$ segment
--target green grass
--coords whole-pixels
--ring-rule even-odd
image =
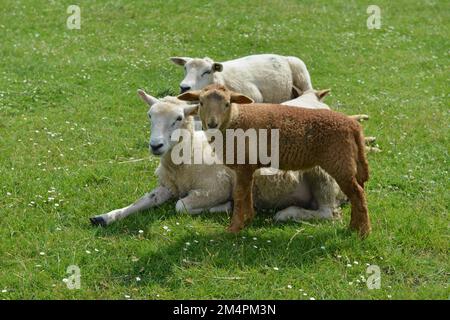
[[[449,36],[450,3],[446,1],[376,1],[382,12],[382,29],[367,30],[367,1],[132,1],[77,1],[81,8],[81,30],[66,29],[67,7],[74,1],[33,1],[1,0],[0,9],[0,299],[124,299],[220,298],[273,299],[445,299],[449,298],[449,132]],[[147,148],[149,133],[145,106],[136,95],[136,88],[144,88],[154,95],[176,92],[183,70],[167,61],[170,56],[209,56],[219,61],[264,51],[299,56],[307,63],[315,88],[333,88],[327,103],[346,114],[367,113],[372,118],[364,124],[366,134],[376,136],[383,153],[370,155],[371,179],[367,185],[368,203],[373,226],[373,234],[363,242],[347,231],[349,208],[345,208],[343,222],[302,224],[273,224],[271,212],[258,214],[255,222],[237,237],[224,232],[230,218],[224,214],[192,216],[175,214],[174,202],[129,218],[107,228],[91,227],[87,218],[128,204],[157,185],[153,173],[159,159],[149,156]],[[355,281],[366,275],[366,264],[377,264],[381,269],[381,290],[368,290],[365,284]],[[62,279],[67,277],[66,268],[73,264],[81,267],[81,290],[68,290]],[[145,161],[121,163],[133,158]]]

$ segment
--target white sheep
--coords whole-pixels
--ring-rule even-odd
[[[272,54],[260,54],[258,55],[252,55],[220,63],[216,62],[209,58],[171,57],[171,61],[178,65],[183,66],[185,71],[185,77],[180,84],[181,93],[191,90],[199,90],[212,83],[224,85],[234,91],[242,93],[250,97],[256,102],[279,103],[289,100],[312,88],[310,76],[308,71],[304,62],[297,57]]]
[[[185,129],[189,131],[193,140],[192,145],[201,145],[207,150],[210,146],[207,141],[205,131],[194,131],[194,121],[190,113],[197,108],[173,97],[157,99],[140,90],[139,95],[150,107],[148,114],[151,119],[151,132],[150,147],[153,154],[161,156],[160,164],[156,170],[159,186],[129,206],[90,218],[94,225],[107,225],[114,221],[119,220],[131,214],[151,208],[162,204],[173,198],[178,199],[176,206],[176,212],[185,211],[189,213],[231,211],[231,206],[233,172],[224,165],[216,164],[174,164],[170,153],[180,143],[171,141],[171,136],[176,129]],[[264,175],[264,171],[269,169],[263,168],[255,173],[255,182],[254,191],[255,206],[259,209],[283,209],[275,215],[275,220],[280,221],[291,219],[331,219],[339,209],[340,205],[345,199],[336,183],[328,175],[318,168],[307,172],[281,171],[274,175]]]

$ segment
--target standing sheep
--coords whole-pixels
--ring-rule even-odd
[[[158,178],[158,187],[148,193],[131,205],[90,218],[92,224],[104,226],[133,214],[162,204],[172,199],[177,199],[176,208],[177,212],[199,213],[203,211],[216,212],[231,210],[232,190],[232,171],[224,165],[216,164],[175,164],[171,156],[172,151],[181,143],[171,141],[171,135],[178,129],[185,129],[190,133],[193,145],[203,145],[205,151],[211,150],[204,131],[194,131],[194,121],[191,114],[198,107],[188,105],[184,102],[173,97],[167,97],[160,99],[155,98],[139,90],[139,95],[150,107],[148,114],[152,123],[151,128],[150,148],[152,153],[161,157],[160,163],[155,172]],[[282,209],[273,217],[277,221],[312,219],[332,219],[345,199],[336,183],[326,173],[319,169],[306,172],[290,171],[281,171],[273,175],[265,175],[264,168],[256,172],[254,192],[255,206],[259,209]]]
[[[219,84],[224,85],[236,92],[241,92],[250,97],[256,102],[279,103],[293,98],[312,88],[310,76],[305,64],[303,61],[296,57],[288,56],[282,56],[274,54],[258,54],[244,57],[220,63],[216,62],[209,58],[172,57],[171,61],[176,64],[184,67],[185,73],[185,77],[180,84],[181,93],[191,90],[199,90],[210,84]]]
[[[357,231],[362,236],[366,236],[370,233],[371,229],[364,189],[364,184],[369,178],[368,165],[364,148],[364,137],[360,125],[354,120],[342,114],[328,110],[315,110],[270,104],[252,104],[252,99],[241,94],[235,93],[220,85],[210,85],[200,91],[192,91],[182,94],[177,98],[187,101],[200,101],[198,112],[204,128],[218,128],[222,133],[230,129],[235,130],[239,129],[245,132],[250,129],[279,130],[279,167],[283,170],[304,170],[319,166],[333,177],[351,203],[351,217],[350,228]],[[236,152],[233,156],[235,162],[225,164],[234,171],[235,182],[233,191],[234,207],[232,221],[228,230],[234,233],[239,232],[244,226],[246,222],[250,222],[254,216],[253,199],[252,192],[255,170],[265,166],[257,154],[257,163],[251,165],[249,158],[251,154],[248,147],[245,151],[245,164],[239,164]],[[224,150],[235,150],[234,140],[229,142],[226,138],[223,142]],[[270,142],[272,132],[268,132],[268,137]]]
[[[291,100],[280,103],[284,105],[314,109],[325,109],[330,110],[329,106],[323,102],[324,97],[328,95],[331,89],[320,90],[316,90],[312,89],[305,92],[300,96]],[[376,141],[376,137],[365,137],[366,148],[365,146],[366,152],[382,152],[378,147],[376,147],[370,145]],[[349,117],[360,122],[364,120],[368,120],[370,116],[363,114],[357,115],[350,115]]]

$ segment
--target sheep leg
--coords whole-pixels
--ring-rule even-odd
[[[228,202],[212,207],[209,210],[209,212],[213,213],[218,212],[227,212],[227,213],[231,211],[232,209],[232,205],[231,201],[228,201]]]
[[[336,179],[337,182],[346,196],[349,198],[351,205],[351,214],[350,229],[358,232],[362,237],[366,237],[370,233],[371,229],[370,220],[367,207],[366,198],[364,193],[364,189],[359,185],[355,176],[353,176],[350,180]]]
[[[348,117],[351,118],[359,122],[361,122],[365,120],[368,120],[369,118],[369,116],[364,114],[358,114],[356,115],[352,115]]]
[[[134,203],[128,206],[118,209],[109,212],[101,215],[95,216],[89,219],[93,225],[98,225],[105,226],[110,224],[115,221],[120,220],[130,215],[162,204],[172,198],[173,196],[170,190],[162,186],[160,186],[145,195]]]
[[[253,171],[248,168],[244,168],[243,170],[235,170],[235,182],[233,192],[234,207],[233,214],[230,226],[228,227],[227,231],[233,233],[237,233],[244,227],[245,223],[251,222],[255,214],[253,206],[252,190],[253,182]]]
[[[206,211],[215,212],[220,212],[227,211],[226,204],[222,204],[223,196],[219,195],[212,194],[208,191],[204,190],[191,190],[187,196],[177,201],[176,206],[176,212],[186,212],[190,214],[198,214]]]
[[[316,219],[325,220],[329,220],[333,219],[333,212],[332,208],[328,207],[323,207],[316,210],[311,210],[302,208],[295,206],[291,206],[287,208],[277,212],[274,218],[275,222],[284,222],[292,219],[293,221],[310,220]]]
[[[338,203],[337,199],[340,192],[339,187],[329,174],[319,167],[316,167],[303,173],[304,180],[308,187],[318,208],[317,210],[310,210],[302,208],[296,206],[292,206],[278,212],[277,213],[274,218],[276,222],[292,219],[296,221],[303,220],[319,219],[328,220],[335,218],[333,214]]]

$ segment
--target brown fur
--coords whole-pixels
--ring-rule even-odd
[[[281,170],[306,170],[318,165],[334,178],[351,203],[351,217],[350,228],[359,232],[360,236],[367,236],[371,230],[370,221],[364,191],[364,183],[369,179],[368,165],[365,153],[365,144],[361,126],[354,120],[340,113],[328,110],[319,110],[291,107],[283,105],[269,104],[252,104],[240,105],[232,102],[248,101],[246,97],[230,91],[223,86],[211,85],[198,92],[192,92],[183,94],[178,98],[188,100],[201,100],[199,114],[203,124],[206,129],[211,118],[218,123],[218,128],[222,131],[229,129],[268,129],[269,151],[270,149],[270,129],[279,129],[279,162]],[[254,216],[252,193],[253,172],[264,165],[259,164],[238,164],[228,165],[235,173],[235,184],[233,195],[235,205],[231,224],[228,230],[232,232],[238,232],[244,227],[245,223],[250,222]],[[208,98],[211,94],[216,96],[213,100]],[[217,94],[222,97],[222,101],[216,99]],[[248,149],[245,162],[248,163]]]

